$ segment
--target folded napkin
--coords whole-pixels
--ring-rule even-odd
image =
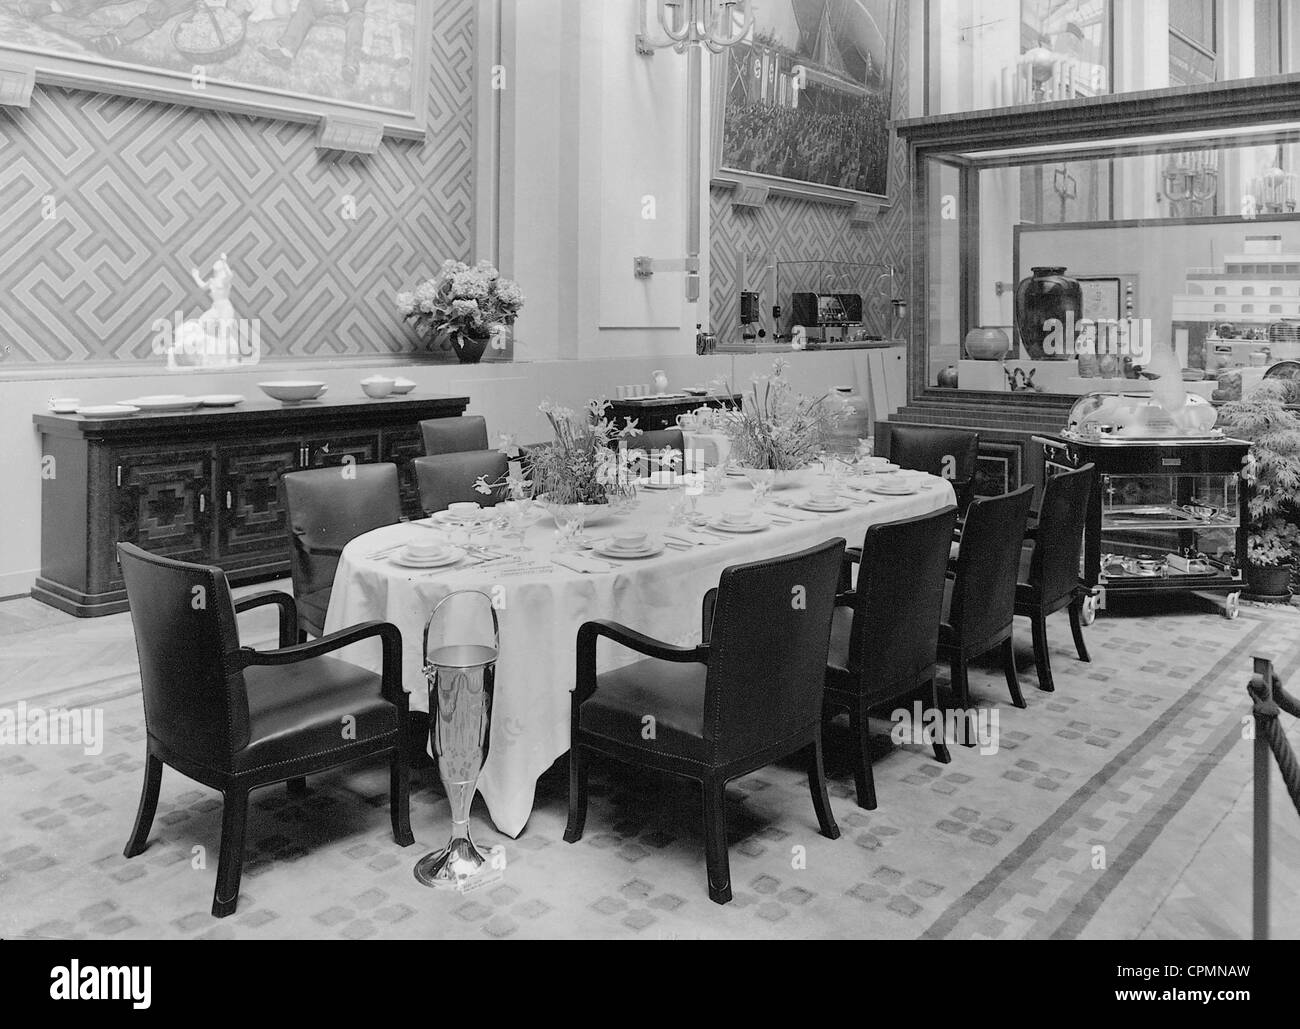
[[[674,530],[663,534],[666,540],[675,540],[692,545],[706,546],[719,545],[724,542],[723,538],[688,530]]]
[[[581,555],[573,554],[551,554],[550,559],[553,563],[577,572],[588,574],[599,574],[614,571],[614,565]]]
[[[794,508],[782,506],[775,506],[770,510],[779,517],[797,521],[817,521],[821,519],[819,515],[807,512]]]

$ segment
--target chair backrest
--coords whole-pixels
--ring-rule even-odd
[[[949,551],[958,513],[954,505],[930,514],[870,526],[865,534],[856,590],[857,597],[850,636],[849,669],[857,674],[862,693],[884,696],[914,682],[935,665]]]
[[[1094,464],[1086,464],[1074,470],[1060,473],[1048,480],[1044,486],[1036,536],[1029,572],[1030,583],[1037,587],[1043,601],[1049,603],[1073,592],[1079,584],[1079,565],[1085,524],[1094,475]]]
[[[681,429],[650,430],[636,436],[615,440],[612,444],[616,449],[639,450],[647,452],[646,458],[639,462],[639,467],[634,470],[635,474],[646,475],[660,466],[659,455],[670,448],[676,455],[676,470],[683,471],[685,458],[684,449],[684,435]]]
[[[891,423],[885,426],[889,460],[903,468],[922,471],[950,479],[957,494],[960,506],[964,508],[969,501],[970,492],[977,469],[979,433],[952,428]]]
[[[505,454],[492,450],[449,453],[418,458],[412,461],[416,472],[422,507],[428,514],[446,510],[451,503],[474,502],[486,507],[496,505],[502,498],[499,490],[487,495],[474,489],[475,481],[482,475],[489,484],[498,481],[508,473],[509,462]]]
[[[463,416],[423,420],[419,423],[423,438],[426,455],[487,450],[489,445],[485,418],[481,416]]]
[[[280,485],[281,499],[287,513],[287,528],[290,539],[290,568],[295,594],[300,597],[332,586],[341,550],[351,540],[374,529],[399,522],[402,514],[397,466],[389,463],[346,465],[293,472],[282,476]]]
[[[238,632],[226,576],[220,568],[181,562],[153,555],[131,544],[121,543],[118,547],[138,653],[147,732],[175,754],[213,768],[229,770],[233,753],[248,743],[249,715],[243,677],[229,659],[239,650]]]
[[[726,762],[769,748],[820,718],[836,586],[846,541],[839,537],[795,554],[726,568],[721,575],[712,626],[705,703],[704,733],[713,743],[715,761]]]
[[[948,622],[963,640],[977,641],[994,635],[1013,621],[1016,583],[1020,564],[1020,557],[1034,486],[1027,485],[1003,496],[974,499],[968,509],[962,531]]]

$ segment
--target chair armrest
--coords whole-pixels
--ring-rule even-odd
[[[859,595],[853,590],[838,591],[835,597],[835,607],[847,607],[856,609],[859,599]]]
[[[616,622],[605,620],[586,621],[580,628],[577,637],[577,672],[574,699],[575,708],[593,694],[596,688],[596,646],[600,637],[605,637],[627,648],[657,659],[684,663],[688,662],[707,663],[709,656],[709,646],[704,644],[694,647],[681,647],[662,642]]]
[[[711,640],[711,632],[715,609],[718,590],[716,586],[706,592],[702,604],[702,619],[701,642],[703,646],[708,646]]]
[[[272,603],[279,607],[279,647],[284,648],[292,646],[296,643],[298,636],[296,600],[291,594],[272,590],[251,595],[235,602],[234,609],[237,614]]]
[[[349,627],[308,642],[269,651],[259,651],[243,646],[235,656],[235,664],[238,670],[253,666],[277,666],[293,664],[320,657],[369,638],[379,637],[382,641],[381,692],[384,698],[399,706],[406,703],[406,694],[401,682],[402,639],[400,630],[393,623],[371,621]]]

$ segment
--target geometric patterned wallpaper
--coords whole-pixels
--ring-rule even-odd
[[[30,109],[0,108],[0,368],[160,361],[151,351],[151,323],[181,310],[190,318],[208,307],[208,297],[190,278],[192,265],[206,278],[219,252],[226,251],[234,273],[233,304],[240,317],[260,319],[262,360],[406,353],[419,343],[394,310],[394,296],[449,258],[468,260],[473,250],[472,91],[474,0],[427,0],[434,8],[426,142],[385,139],[376,155],[341,155],[315,150],[316,127],[81,91],[36,87]]]
[[[851,208],[771,195],[762,209],[732,208],[732,190],[718,187],[711,190],[710,268],[710,324],[720,342],[740,341],[738,255],[748,253],[750,283],[763,285],[763,324],[770,329],[771,296],[766,295],[767,281],[756,273],[770,262],[793,260],[831,260],[894,265],[899,295],[906,298],[908,287],[910,221],[907,208],[906,145],[895,137],[892,145],[888,184],[893,204],[863,228],[850,225]],[[898,119],[908,115],[908,60],[907,51],[909,2],[897,3],[898,21],[895,37],[899,43],[894,56],[892,115]],[[910,326],[906,317],[895,328],[896,338],[908,338]],[[780,302],[789,305],[788,296]]]

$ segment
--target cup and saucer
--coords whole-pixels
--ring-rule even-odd
[[[604,557],[628,559],[647,558],[663,552],[665,547],[661,540],[652,539],[647,533],[628,529],[624,531],[618,531],[603,539],[593,541],[591,547],[593,551]]]
[[[464,550],[438,541],[420,543],[411,543],[399,549],[391,555],[392,562],[402,567],[415,568],[437,568],[454,564],[464,556]]]
[[[839,496],[832,490],[824,488],[814,488],[809,494],[806,499],[797,505],[801,509],[813,512],[824,513],[830,513],[848,510],[849,503]]]
[[[743,507],[725,510],[707,523],[711,528],[730,533],[750,533],[764,530],[771,524],[771,520],[766,516],[748,507]]]
[[[434,520],[443,524],[455,524],[462,525],[477,522],[484,510],[478,503],[468,502],[450,503],[445,511],[438,512],[433,516]]]

